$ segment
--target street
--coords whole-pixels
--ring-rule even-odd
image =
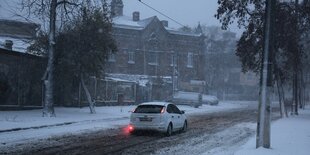
[[[38,140],[30,143],[16,145],[13,149],[6,149],[12,152],[3,152],[9,154],[165,154],[169,153],[176,154],[190,153],[193,149],[197,153],[203,153],[220,146],[223,145],[231,146],[240,141],[242,141],[255,133],[255,130],[246,128],[231,130],[227,134],[223,134],[218,137],[214,136],[218,133],[239,124],[246,123],[254,124],[256,120],[257,111],[255,107],[248,107],[224,112],[220,112],[208,114],[197,114],[188,116],[189,127],[186,133],[176,133],[170,137],[166,137],[162,134],[154,132],[145,132],[135,135],[130,135],[124,126],[117,129],[101,130],[94,132],[94,131],[76,135],[54,136],[50,138]],[[215,138],[221,138],[218,140]]]

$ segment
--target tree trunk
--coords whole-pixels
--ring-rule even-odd
[[[277,77],[276,81],[277,87],[279,100],[280,112],[280,114],[283,119],[285,111],[284,100],[281,99],[283,99],[283,95],[280,89],[280,80],[278,74]]]
[[[95,108],[95,103],[92,99],[89,91],[85,84],[83,75],[81,73],[80,79],[82,86],[86,96],[87,100],[89,104],[90,112],[92,114],[96,113]]]
[[[285,108],[285,103],[283,102],[285,102],[284,98],[285,100],[284,94],[285,96],[283,89],[283,84],[280,77],[280,73],[278,68],[276,66],[276,64],[274,69],[276,70],[275,74],[276,78],[275,77],[277,87],[279,100],[280,112],[281,117],[283,118],[285,113],[287,112],[285,112],[286,106]]]
[[[300,103],[299,104],[299,108],[302,109],[304,105],[304,98],[303,93],[304,95],[303,91],[304,93],[303,84],[304,86],[303,77],[303,71],[301,66],[300,73],[299,88],[299,99]]]
[[[294,97],[293,105],[293,109],[292,114],[297,115],[298,115],[298,105],[299,103],[298,98],[299,100],[298,93],[298,74],[297,72],[299,71],[295,71],[294,75],[293,86],[294,87],[293,90],[293,96],[294,94],[293,99]],[[296,66],[295,66],[297,70],[297,63]],[[298,62],[294,62],[296,63]]]
[[[297,49],[295,57],[295,65],[294,82],[294,101],[295,99],[294,104],[295,102],[294,107],[294,114],[297,115],[298,115],[298,111],[299,97],[298,92],[299,94],[298,84],[299,68],[298,70],[300,63],[300,51],[297,47]],[[298,31],[298,16],[299,16],[298,14],[299,0],[295,0],[295,6],[296,20],[295,24],[296,24],[295,30],[295,34],[296,38],[295,39],[299,38]],[[297,40],[296,42],[298,42]]]
[[[283,104],[284,109],[285,113],[285,116],[288,117],[288,110],[285,104],[285,93],[283,87],[283,82],[281,81],[280,80],[281,84],[280,85],[281,89]]]
[[[48,43],[49,41],[48,50],[48,61],[45,75],[44,79],[45,89],[45,96],[43,112],[43,117],[54,117],[55,115],[54,108],[54,104],[53,95],[54,97],[53,90],[53,78],[54,64],[54,60],[55,40],[55,31],[56,23],[55,25],[56,19],[56,14],[57,0],[52,0],[50,6],[50,20],[49,22],[50,26],[49,33],[49,38]]]

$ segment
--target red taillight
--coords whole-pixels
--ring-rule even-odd
[[[161,114],[163,114],[165,112],[165,108],[164,106],[161,110]]]
[[[131,125],[129,125],[128,128],[129,132],[133,131],[134,129],[135,128]]]

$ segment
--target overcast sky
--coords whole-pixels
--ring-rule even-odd
[[[208,26],[215,25],[220,26],[220,24],[214,16],[216,13],[218,7],[217,0],[141,0],[145,3],[165,14],[182,24],[192,27],[197,26],[199,22]],[[132,12],[136,11],[140,11],[140,16],[142,19],[156,15],[162,20],[169,20],[169,27],[177,28],[181,26],[149,8],[137,0],[123,0],[124,6],[124,15],[128,16],[132,16]],[[230,31],[240,31],[236,26],[232,26]]]
[[[141,0],[145,3],[156,9],[177,21],[183,25],[193,27],[197,26],[199,22],[202,24],[209,26],[215,25],[220,27],[220,24],[214,16],[216,13],[218,7],[217,0]],[[181,27],[181,26],[144,5],[137,0],[123,0],[124,6],[124,16],[132,16],[132,12],[136,11],[140,11],[140,17],[141,19],[150,17],[156,15],[161,20],[169,20],[169,27],[177,28]],[[6,15],[6,18],[12,19],[12,17],[5,14],[12,11],[15,6],[12,0],[4,0],[0,0],[0,18],[4,18]],[[231,26],[230,30],[236,32],[240,35],[240,30],[235,26]],[[13,0],[14,1],[19,2],[19,0]]]

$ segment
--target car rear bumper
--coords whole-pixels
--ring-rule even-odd
[[[150,130],[162,132],[166,132],[167,129],[165,128],[167,128],[165,124],[155,125],[151,125],[139,124],[131,123],[130,126],[131,124],[134,128],[134,130]]]

